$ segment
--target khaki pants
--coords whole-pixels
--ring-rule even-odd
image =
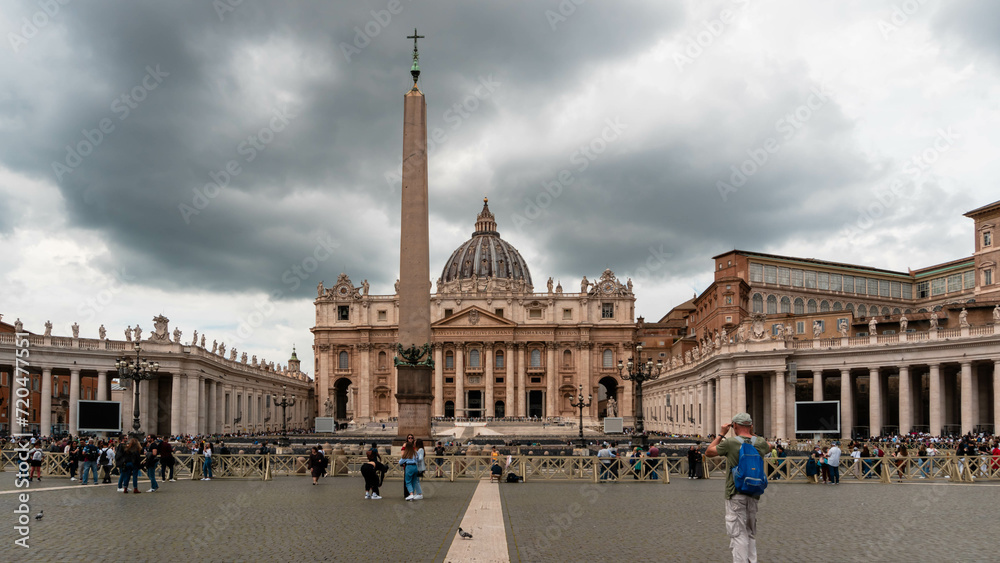
[[[726,522],[727,532],[731,540],[730,545],[734,563],[757,563],[756,541],[756,517],[758,505],[758,500],[746,495],[737,494],[726,501]]]

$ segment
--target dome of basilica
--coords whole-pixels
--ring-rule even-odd
[[[459,280],[497,278],[511,282],[523,282],[529,287],[533,285],[527,265],[517,249],[502,239],[497,231],[494,216],[488,207],[488,199],[484,198],[484,207],[477,217],[476,226],[471,238],[456,249],[444,265],[440,281],[447,283]]]

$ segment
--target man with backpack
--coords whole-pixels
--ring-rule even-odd
[[[767,485],[764,457],[770,452],[770,445],[762,438],[753,434],[752,419],[748,413],[739,413],[733,417],[732,424],[723,425],[720,431],[708,447],[704,455],[708,457],[725,456],[727,461],[726,493],[726,525],[734,563],[756,562],[756,516],[759,499]],[[734,437],[725,438],[730,429],[734,429]]]

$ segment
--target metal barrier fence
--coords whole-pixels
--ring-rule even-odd
[[[549,456],[514,455],[501,458],[502,478],[512,472],[527,481],[628,481],[669,483],[671,475],[686,475],[689,469],[687,457],[629,458],[600,458],[593,456]],[[920,480],[962,482],[981,480],[1000,480],[1000,457],[987,455],[959,457],[952,455],[921,457],[841,458],[840,479],[847,481],[890,483]],[[270,480],[277,476],[309,475],[305,456],[298,454],[217,454],[212,457],[213,479],[249,479]],[[438,465],[436,456],[428,457],[425,478],[441,477],[453,481],[460,479],[477,480],[490,477],[492,465],[490,456],[445,455]],[[769,481],[807,481],[807,457],[787,457],[778,459],[766,458]],[[175,453],[173,473],[176,479],[198,479],[202,477],[204,457],[197,454]],[[328,474],[332,476],[359,476],[361,467],[367,460],[363,455],[334,455],[329,456]],[[69,478],[68,454],[44,453],[41,473],[46,477]],[[702,457],[702,474],[704,478],[726,478],[727,463],[724,457]],[[381,460],[388,466],[386,479],[404,479],[398,456],[383,455]],[[18,461],[16,450],[0,450],[0,472],[16,470]],[[822,467],[817,465],[817,480]]]

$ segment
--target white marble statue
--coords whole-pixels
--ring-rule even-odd
[[[237,357],[237,350],[234,346],[230,351],[230,355],[229,359],[232,361],[235,361]]]
[[[900,332],[906,332],[908,324],[908,320],[904,314],[900,319],[899,324],[900,322]]]
[[[936,311],[931,313],[930,320],[930,329],[933,330],[937,330],[938,328],[938,315]]]
[[[52,332],[52,326],[53,326],[51,322],[47,320],[45,324],[44,336],[50,337]]]
[[[217,340],[213,340],[211,352],[212,354],[216,354],[218,349],[218,342]]]
[[[964,328],[968,328],[970,325],[968,321],[968,314],[967,309],[963,307],[959,315],[959,319],[960,327]]]
[[[23,332],[23,325],[22,320],[21,322],[19,318],[17,318],[14,323],[15,333],[19,333]]]
[[[257,359],[256,355],[253,355],[251,359],[251,366],[256,368],[258,365]]]
[[[820,339],[822,332],[822,323],[818,320],[813,322],[812,330],[814,339]]]
[[[994,323],[996,324],[1000,324],[1000,304],[999,304],[995,306],[995,307],[992,314]]]
[[[368,296],[370,287],[369,282],[365,279],[362,284],[362,293],[364,296]]]
[[[248,362],[248,357],[246,352],[243,352],[241,355],[241,363],[243,364],[247,364]]]
[[[72,334],[74,339],[80,338],[79,337],[79,332],[80,328],[78,324],[75,322],[74,323],[71,327]]]
[[[317,297],[322,297],[324,293],[324,287],[322,279],[318,284],[317,287]]]
[[[180,344],[181,342],[182,331],[178,328],[175,327],[174,331],[173,332],[173,336],[174,342]]]
[[[126,329],[124,331],[125,336],[125,340],[128,342],[132,342],[132,332],[131,325],[128,325]]]
[[[219,346],[219,355],[223,357],[225,357],[226,350],[226,346],[224,342],[221,342]]]
[[[591,285],[586,276],[584,276],[581,282],[581,293],[585,294],[588,293],[589,286]]]
[[[142,331],[141,327],[137,324],[135,328],[133,330],[133,337],[136,342],[140,342],[142,337]]]
[[[201,336],[200,343],[200,347],[204,349],[206,348],[206,337],[203,333]]]
[[[841,319],[838,324],[838,328],[837,329],[839,334],[843,337],[847,337],[849,329],[847,319]]]
[[[105,340],[106,338],[106,329],[104,325],[102,324],[99,328],[99,339],[101,340]]]
[[[613,398],[609,398],[607,401],[607,416],[613,418],[618,416],[617,401]]]
[[[870,318],[869,325],[869,335],[873,336],[877,334],[877,320],[874,316]]]

